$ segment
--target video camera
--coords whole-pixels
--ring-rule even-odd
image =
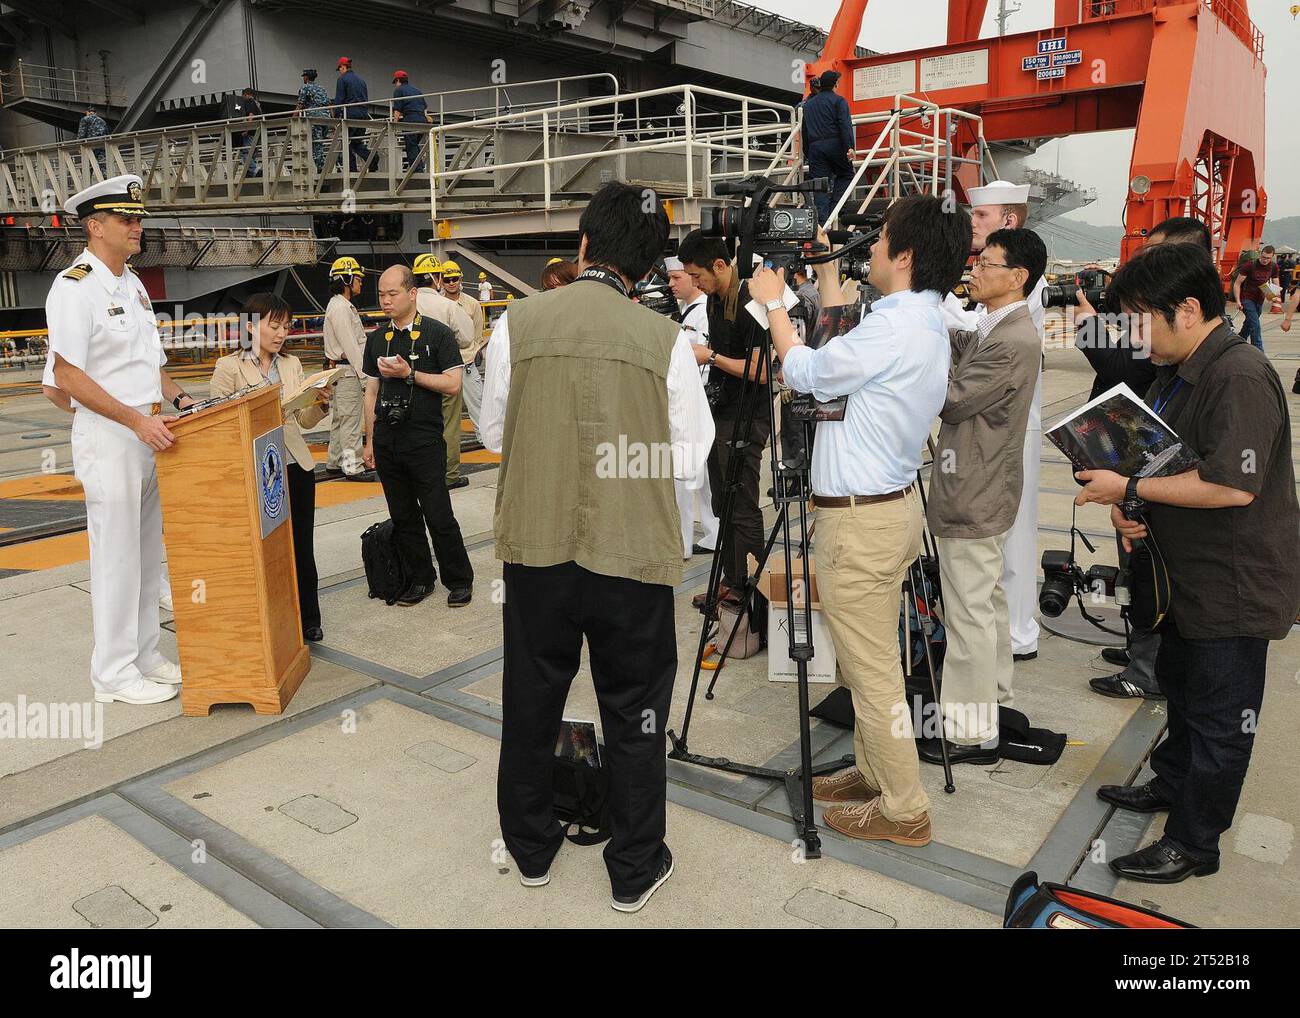
[[[787,185],[777,184],[765,176],[755,175],[736,182],[721,182],[714,187],[717,195],[733,195],[748,199],[744,207],[722,206],[702,209],[700,233],[705,236],[721,238],[736,251],[736,264],[743,279],[751,275],[755,256],[789,273],[799,266],[841,259],[841,268],[854,279],[865,280],[869,262],[862,249],[873,240],[879,229],[859,235],[846,235],[849,239],[844,247],[833,253],[817,242],[817,220],[813,195],[830,190],[830,181],[823,177]],[[799,194],[804,196],[802,206],[774,206],[777,195]],[[842,216],[843,221],[861,217]]]
[[[666,269],[661,261],[656,263],[649,274],[635,284],[632,295],[642,305],[676,322],[680,322],[680,310],[668,282]]]

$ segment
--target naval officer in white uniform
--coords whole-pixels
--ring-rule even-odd
[[[1042,380],[1041,362],[1024,441],[1022,494],[1017,516],[1004,544],[1004,568],[1001,585],[1008,601],[1010,635],[1014,658],[1019,661],[1036,658],[1039,627],[1037,619],[1038,539],[1038,493],[1042,434],[1041,415]],[[1000,229],[1021,229],[1026,227],[1030,186],[997,179],[986,186],[970,188],[967,194],[971,205],[972,249],[976,255],[983,249],[985,237]],[[974,331],[976,321],[984,311],[982,304],[973,312],[966,312],[957,296],[947,294],[943,307],[951,327]],[[1043,295],[1047,285],[1045,278],[1041,278],[1027,298],[1028,310],[1041,342],[1044,338],[1044,316]]]
[[[94,648],[91,661],[91,679],[97,702],[156,703],[176,697],[181,679],[180,667],[160,655],[158,606],[162,549],[161,514],[154,455],[176,442],[161,411],[162,400],[182,410],[194,402],[163,369],[166,359],[145,285],[125,262],[140,250],[144,210],[140,177],[127,174],[97,183],[68,199],[64,210],[81,221],[88,245],[75,264],[58,275],[46,300],[46,313],[55,384],[70,397],[74,412],[71,441],[75,475],[84,488],[90,549]]]

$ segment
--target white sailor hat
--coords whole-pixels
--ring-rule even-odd
[[[108,212],[125,216],[143,216],[148,214],[142,202],[143,184],[139,175],[126,174],[98,182],[68,198],[64,205],[64,212],[81,219],[98,212]]]
[[[684,265],[678,257],[670,256],[664,258],[664,262],[665,270],[669,272],[680,271],[684,271]]]
[[[1027,184],[1017,184],[1002,180],[995,180],[984,186],[971,188],[967,191],[970,206],[1027,204],[1031,187]]]

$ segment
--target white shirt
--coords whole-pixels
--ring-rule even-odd
[[[666,381],[670,435],[674,477],[683,482],[688,490],[698,490],[705,481],[707,458],[714,439],[714,422],[697,369],[690,333],[684,329],[679,332],[672,351]],[[506,413],[511,375],[508,316],[507,311],[498,318],[486,348],[482,403],[478,430],[485,449],[498,454],[502,451]]]
[[[492,298],[492,289],[490,281],[483,281],[478,284],[479,296],[479,301],[490,301]]]
[[[710,328],[707,310],[707,295],[701,294],[681,309],[683,330],[688,332],[693,343],[704,345],[708,345]],[[706,364],[698,366],[701,380],[707,383],[710,367]]]
[[[976,326],[979,343],[987,338],[997,326],[1015,310],[1026,305],[1026,300],[1019,300],[1008,304],[994,311],[985,310],[978,320]]]
[[[345,362],[349,364],[358,379],[364,379],[362,367],[367,336],[358,311],[350,301],[340,294],[334,294],[327,305],[323,331],[323,349],[326,358],[340,364]]]
[[[129,268],[116,277],[103,262],[86,249],[73,264],[89,263],[93,270],[80,280],[66,278],[66,269],[57,276],[47,296],[45,307],[49,340],[48,366],[52,367],[55,353],[73,366],[81,369],[109,395],[127,406],[140,407],[162,401],[160,370],[167,360],[147,292],[142,281]],[[47,384],[54,384],[52,369]]]
[[[824,401],[848,395],[844,420],[818,422],[811,475],[813,492],[824,496],[879,495],[901,490],[914,482],[933,421],[943,407],[947,390],[950,354],[947,326],[937,291],[900,291],[875,301],[869,314],[847,334],[829,339],[815,350],[803,345],[792,348],[783,360],[782,371],[788,387]]]

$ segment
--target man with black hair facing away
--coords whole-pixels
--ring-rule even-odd
[[[1042,346],[1026,300],[1046,271],[1047,249],[1037,234],[1028,229],[1003,229],[989,234],[971,271],[970,293],[983,307],[974,332],[952,331],[952,364],[932,468],[928,516],[938,547],[948,641],[941,694],[943,735],[952,745],[948,756],[953,763],[992,763],[999,758],[999,706],[1013,707],[1013,658],[1007,595],[1002,580],[1006,542],[1020,506],[1024,474],[1023,446],[1040,371]],[[920,750],[924,760],[942,762],[941,746],[933,739]]]
[[[1163,836],[1149,847],[1109,862],[1121,878],[1166,884],[1219,869],[1219,836],[1231,826],[1251,756],[1263,694],[1268,641],[1286,638],[1300,608],[1300,519],[1291,454],[1289,409],[1279,378],[1263,354],[1233,334],[1222,318],[1224,295],[1216,265],[1195,245],[1165,243],[1128,261],[1112,281],[1111,294],[1125,312],[1141,316],[1137,338],[1157,365],[1157,379],[1145,397],[1148,404],[1200,460],[1195,468],[1173,476],[1129,478],[1107,470],[1077,472],[1086,485],[1075,502],[1111,505],[1111,520],[1127,542],[1148,538],[1158,543],[1172,586],[1170,609],[1162,623],[1155,675],[1168,700],[1167,736],[1150,757],[1153,780],[1141,786],[1102,785],[1097,796],[1124,809],[1147,813],[1169,810]],[[1134,499],[1145,503],[1139,520],[1128,519],[1117,504]]]
[[[664,842],[666,813],[665,729],[677,666],[673,587],[682,580],[682,560],[674,479],[698,478],[713,432],[689,334],[674,322],[628,299],[635,282],[647,273],[667,242],[669,220],[658,202],[646,213],[642,188],[610,182],[595,194],[580,218],[579,277],[571,284],[515,301],[498,321],[489,344],[481,424],[485,447],[502,454],[493,531],[505,581],[503,713],[498,795],[502,834],[526,888],[545,885],[565,832],[553,813],[553,765],[565,703],[586,639],[603,732],[612,838],[604,851],[616,911],[637,912],[672,873],[672,856]],[[649,452],[650,471],[617,458]]]
[[[473,572],[444,480],[446,456],[442,424],[442,396],[460,391],[462,364],[451,328],[418,312],[415,280],[408,266],[393,265],[379,279],[379,304],[391,320],[373,331],[366,346],[364,369],[368,377],[365,396],[365,465],[378,472],[394,527],[394,540],[407,577],[407,586],[396,603],[413,607],[433,592],[437,578],[423,530],[427,527],[451,607],[466,607],[472,600]]]
[[[1074,315],[1075,343],[1097,373],[1088,399],[1093,399],[1119,384],[1126,384],[1138,396],[1145,394],[1155,380],[1156,370],[1147,350],[1133,347],[1128,338],[1125,319],[1120,320],[1119,336],[1113,336],[1086,297],[1080,292]],[[1129,631],[1126,648],[1104,648],[1100,654],[1107,663],[1122,666],[1121,673],[1091,678],[1088,683],[1094,691],[1112,698],[1164,699],[1155,676],[1155,663],[1160,641],[1159,633],[1135,625]],[[1188,243],[1203,251],[1212,260],[1213,251],[1209,230],[1202,221],[1189,217],[1173,217],[1162,222],[1153,229],[1139,254],[1163,243]],[[1130,557],[1117,533],[1120,566],[1128,566]],[[1138,561],[1143,571],[1150,567]]]
[[[950,345],[940,297],[959,282],[971,241],[970,221],[965,211],[946,212],[937,196],[910,196],[893,204],[871,253],[869,282],[883,294],[856,328],[813,349],[801,343],[781,302],[783,279],[770,269],[759,269],[750,281],[751,294],[767,307],[774,346],[788,386],[824,401],[847,396],[844,420],[820,422],[812,456],[811,481],[818,516],[814,551],[818,589],[840,667],[854,705],[856,766],[813,780],[813,797],[826,805],[825,824],[849,837],[919,847],[930,842],[929,800],[919,778],[919,767],[898,652],[900,583],[922,548],[922,510],[914,483],[933,420],[945,403]],[[842,300],[832,274],[818,266],[828,310]]]
[[[758,499],[762,456],[771,431],[769,364],[760,363],[764,329],[745,309],[750,299],[749,291],[722,238],[705,237],[696,229],[682,239],[677,256],[699,289],[708,294],[709,343],[693,347],[697,364],[709,366],[709,392],[715,432],[714,445],[708,460],[708,475],[715,517],[722,517],[732,456],[742,456],[730,527],[724,527],[726,538],[721,548],[723,575],[718,598],[740,604],[748,575],[747,555],[760,559],[765,545],[764,521]],[[755,380],[760,388],[755,401],[752,422],[747,434],[740,433],[741,399],[746,379]],[[697,608],[705,604],[705,594],[694,599]],[[740,441],[747,443],[739,453],[732,445]]]

